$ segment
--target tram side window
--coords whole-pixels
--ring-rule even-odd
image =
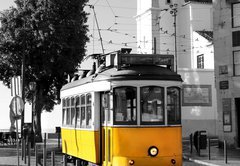
[[[73,96],[71,99],[71,125],[75,125],[75,99]]]
[[[63,99],[62,102],[62,125],[66,125],[66,109],[67,111],[66,106],[66,99]]]
[[[114,124],[123,124],[121,125],[128,124],[137,124],[137,109],[136,111],[137,103],[137,88],[135,87],[118,87],[114,89],[114,97],[113,95],[114,101]]]
[[[181,124],[181,117],[180,100],[180,89],[177,87],[170,87],[168,88],[167,89],[167,110],[168,124]]]
[[[80,126],[83,128],[87,127],[86,126],[86,114],[85,116],[86,112],[86,104],[85,95],[81,95],[80,99],[81,103],[81,107],[80,105],[81,109],[81,115]]]
[[[80,100],[79,96],[76,96],[75,101],[76,99],[76,126],[79,127],[80,125]]]
[[[144,87],[141,87],[140,91],[141,99],[141,124],[164,124],[164,88],[155,86],[148,86]]]
[[[87,94],[86,97],[86,124],[87,128],[91,128],[92,120],[92,104],[91,106],[92,101],[91,94]]]
[[[70,109],[70,98],[67,98],[67,104],[66,109],[67,107],[66,112],[67,110],[66,117],[66,125],[70,125],[70,114],[71,116]]]

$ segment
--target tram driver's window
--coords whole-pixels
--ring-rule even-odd
[[[136,124],[137,122],[137,109],[136,111],[137,103],[137,88],[135,87],[118,87],[114,89],[114,96],[113,94],[114,102],[114,124],[118,124],[122,125],[127,124]]]
[[[180,100],[180,89],[177,87],[171,87],[167,88],[167,112],[168,124],[180,124],[181,122],[181,117]]]
[[[92,122],[92,106],[91,102],[92,104],[92,99],[91,94],[87,94],[86,97],[86,117],[87,115],[86,120],[86,124],[87,128],[91,128]]]
[[[80,125],[83,129],[84,128],[86,127],[86,114],[85,116],[86,112],[85,114],[86,110],[86,106],[85,95],[81,95],[80,99],[81,103],[80,102],[81,106],[80,105],[81,109],[81,116]]]
[[[140,91],[141,95],[141,124],[163,124],[164,122],[164,88],[155,86],[148,86],[146,87],[142,87]]]

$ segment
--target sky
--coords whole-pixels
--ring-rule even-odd
[[[118,50],[122,48],[132,48],[135,53],[137,48],[136,37],[136,22],[134,16],[136,16],[136,12],[137,0],[89,0],[89,5],[93,5],[96,13],[96,17],[94,16],[93,10],[87,6],[85,10],[89,15],[88,23],[89,29],[88,34],[90,41],[87,45],[87,55],[92,54],[99,53],[103,53],[100,40],[99,33],[100,32],[102,39],[103,43],[104,53],[106,53]],[[9,109],[9,105],[12,98],[10,89],[4,86],[0,80],[0,113],[1,111],[0,120],[0,129],[10,129]],[[61,116],[60,112],[61,110],[60,106],[56,106],[53,112],[49,113],[42,113],[42,127],[43,131],[49,131],[49,128],[53,129],[57,126],[61,125]],[[14,6],[14,0],[0,0],[0,11],[7,9],[11,6]],[[25,109],[28,113],[25,114],[30,114],[31,108],[28,104]],[[99,27],[99,32],[96,23],[96,18],[98,23]],[[28,120],[32,118],[29,116],[25,119]],[[90,66],[86,63],[83,63],[87,66]]]

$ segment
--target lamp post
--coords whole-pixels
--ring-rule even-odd
[[[177,54],[177,36],[176,32],[177,34],[176,27],[176,22],[177,10],[178,4],[171,4],[170,7],[171,11],[170,9],[170,13],[174,18],[174,24],[173,22],[174,26],[174,38],[175,42],[174,40],[175,46],[175,57],[176,69],[176,73],[177,71],[177,66],[178,68],[177,61],[178,63]]]
[[[30,82],[29,85],[29,90],[31,91],[32,95],[32,122],[31,129],[32,127],[31,132],[32,135],[33,133],[33,137],[32,140],[33,138],[33,143],[36,142],[34,140],[35,136],[33,128],[34,126],[34,118],[35,114],[34,103],[35,101],[34,100],[36,88],[36,82]],[[31,145],[33,146],[35,145]]]

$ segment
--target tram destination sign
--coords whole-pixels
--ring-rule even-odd
[[[155,65],[170,66],[172,69],[174,62],[174,56],[172,55],[150,54],[119,54],[118,59],[118,65],[151,65]]]

